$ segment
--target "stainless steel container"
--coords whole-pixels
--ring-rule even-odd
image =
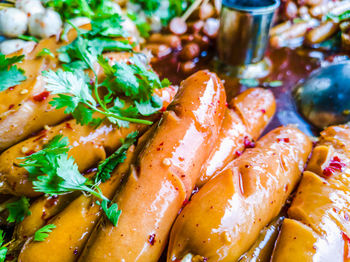
[[[275,10],[277,9],[280,3],[280,0],[223,0],[223,4],[221,14],[220,28],[217,47],[220,60],[227,64],[234,66],[238,66],[256,63],[262,60],[264,56],[268,42],[269,32],[272,22]]]

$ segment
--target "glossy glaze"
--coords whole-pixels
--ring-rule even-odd
[[[189,253],[207,261],[235,261],[254,243],[260,232],[280,211],[290,193],[297,183],[311,149],[311,143],[307,136],[294,127],[282,127],[272,131],[258,141],[255,148],[247,149],[241,157],[234,161],[220,174],[211,180],[195,195],[176,220],[171,233],[168,252],[168,261],[180,260]]]
[[[293,254],[293,259],[300,261],[350,261],[349,252],[349,241],[347,237],[350,235],[350,190],[349,170],[350,160],[350,128],[346,126],[334,126],[328,128],[321,133],[321,140],[315,148],[302,180],[299,186],[295,197],[288,213],[290,219],[284,221],[276,247],[271,261],[293,261],[291,254]],[[339,170],[333,170],[330,176],[323,171],[328,167],[334,158],[338,157],[344,166]]]
[[[138,158],[137,163],[130,174],[128,180],[116,197],[116,201],[123,212],[118,223],[118,227],[113,227],[107,220],[100,223],[90,238],[79,261],[157,261],[164,249],[170,228],[184,201],[189,197],[199,175],[200,168],[210,152],[223,119],[226,98],[223,86],[215,74],[204,71],[200,71],[187,79],[183,82],[175,99],[163,116],[157,128]]]
[[[102,211],[99,205],[96,204],[96,198],[84,195],[81,195],[76,199],[64,210],[48,222],[54,224],[56,227],[46,240],[42,242],[35,242],[32,238],[27,241],[21,251],[18,261],[27,262],[34,261],[38,262],[42,261],[45,262],[76,261],[99,218],[101,217]],[[128,151],[126,160],[111,174],[111,179],[100,185],[103,194],[108,198],[112,198],[124,175],[128,173],[129,167],[135,156],[134,151],[135,149],[133,145]]]
[[[211,178],[217,174],[231,161],[240,155],[245,150],[245,142],[254,141],[258,138],[273,116],[275,112],[276,106],[274,97],[271,91],[258,88],[251,88],[231,100],[229,106],[226,110],[224,120],[220,130],[219,137],[215,143],[215,146],[208,159],[202,168],[200,177],[197,182],[197,186],[201,187]]]

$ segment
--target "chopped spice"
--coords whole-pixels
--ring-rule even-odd
[[[37,102],[41,102],[47,99],[50,94],[48,91],[43,91],[43,92],[35,96],[33,96],[33,100]]]
[[[244,139],[244,144],[245,148],[253,148],[255,147],[255,143],[254,141],[249,139],[248,136],[245,136]]]
[[[153,246],[155,243],[155,234],[151,234],[150,236],[149,234],[148,242]]]
[[[343,168],[344,166],[345,168],[345,164],[340,161],[339,157],[335,156],[330,162],[328,166],[323,170],[323,175],[327,178],[333,175],[336,171],[341,172]]]

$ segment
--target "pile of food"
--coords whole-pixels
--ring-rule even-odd
[[[267,57],[272,63],[271,73],[261,78],[237,79],[215,70],[212,63],[219,29],[220,1],[198,0],[139,0],[123,1],[101,0],[13,0],[0,3],[0,105],[0,261],[42,262],[89,261],[163,261],[190,262],[243,261],[350,261],[350,125],[331,126],[322,131],[309,126],[313,136],[298,125],[283,125],[281,119],[295,123],[286,117],[286,110],[295,110],[292,104],[285,105],[292,86],[324,62],[339,57],[348,59],[350,1],[282,0],[271,35]],[[323,58],[314,58],[318,52]]]

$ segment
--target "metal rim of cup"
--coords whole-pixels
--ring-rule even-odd
[[[236,4],[224,5],[224,7],[238,11],[252,14],[265,14],[272,13],[278,8],[280,4],[280,0],[274,0],[274,3],[271,4],[266,6],[256,7],[246,7],[240,6]]]

